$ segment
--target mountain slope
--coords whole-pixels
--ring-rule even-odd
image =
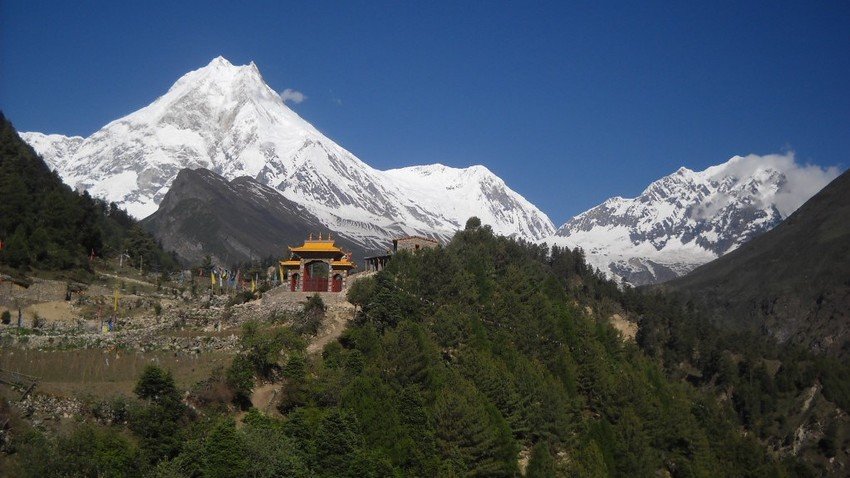
[[[136,217],[145,217],[156,210],[181,168],[206,168],[231,180],[245,175],[280,191],[287,199],[304,206],[327,227],[356,239],[366,247],[382,248],[387,238],[403,234],[419,234],[449,237],[472,215],[477,215],[499,234],[535,239],[554,233],[551,221],[490,171],[480,166],[464,169],[449,168],[438,164],[388,171],[375,170],[318,131],[286,106],[278,94],[265,83],[256,65],[235,66],[219,56],[208,65],[185,75],[151,105],[110,123],[84,140],[28,132],[23,137],[42,153],[68,184],[125,206]]]
[[[91,269],[91,254],[100,258],[124,250],[131,253],[133,260],[141,258],[145,265],[162,269],[172,268],[176,263],[124,211],[87,195],[74,192],[57,177],[31,147],[21,139],[10,122],[0,113],[0,268],[9,267],[19,273],[28,269],[53,270]]]
[[[165,247],[176,252],[184,262],[199,263],[205,255],[210,255],[215,263],[230,264],[264,258],[269,256],[284,257],[287,245],[298,245],[305,239],[307,234],[325,232],[323,224],[307,210],[285,198],[276,191],[248,177],[242,177],[229,181],[205,168],[195,170],[185,169],[180,171],[157,211],[142,221],[142,225],[163,243]],[[355,259],[361,259],[366,252],[352,241],[342,238],[336,242],[355,253]]]
[[[850,172],[845,172],[774,229],[751,241],[735,251],[697,269],[689,275],[664,285],[665,289],[680,292],[710,312],[713,318],[724,325],[765,331],[780,341],[805,345],[814,351],[836,353],[846,356],[850,350]]]
[[[816,166],[801,166],[796,163],[792,154],[780,155],[734,157],[725,163],[697,172],[684,168],[649,185],[638,197],[630,199],[615,197],[573,218],[558,229],[556,235],[545,240],[551,243],[584,248],[590,263],[610,276],[635,285],[661,282],[683,275],[698,266],[725,254],[774,227],[838,174],[834,168],[824,170]]]

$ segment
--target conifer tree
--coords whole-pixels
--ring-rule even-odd
[[[314,468],[321,476],[334,477],[348,476],[349,468],[354,460],[356,452],[360,445],[356,422],[354,418],[350,413],[333,408],[322,420],[317,431],[315,440],[316,452],[316,464]]]
[[[221,420],[211,431],[205,442],[205,457],[204,476],[211,478],[227,478],[235,476],[245,476],[249,464],[246,459],[246,451],[244,442],[232,420]]]
[[[540,441],[533,447],[526,471],[525,478],[555,478],[555,467],[554,460],[551,454],[547,443]]]

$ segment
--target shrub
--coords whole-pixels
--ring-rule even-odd
[[[284,367],[283,374],[287,379],[298,381],[303,380],[306,374],[307,364],[305,357],[300,354],[293,354]]]
[[[154,365],[148,365],[144,370],[133,392],[140,398],[162,405],[169,405],[179,402],[179,394],[172,376],[170,372],[162,369]]]
[[[321,315],[315,314],[302,313],[295,318],[292,329],[298,334],[310,336],[316,335],[322,324],[324,314]]]
[[[278,361],[282,350],[300,351],[307,347],[303,340],[299,338],[291,328],[281,328],[274,330],[261,330],[258,323],[250,321],[243,324],[243,333],[240,342],[246,356],[254,365],[256,372],[263,377],[270,377],[272,372],[279,369]]]
[[[296,319],[293,328],[298,335],[315,335],[321,326],[325,316],[327,308],[322,299],[317,293],[309,298],[303,307],[301,316]]]
[[[308,299],[303,308],[304,314],[324,314],[326,310],[326,307],[320,295],[315,294]]]
[[[362,308],[373,295],[375,287],[375,280],[370,277],[366,278],[362,278],[353,282],[349,287],[346,296],[348,301],[358,307]]]
[[[217,367],[211,374],[210,378],[198,383],[194,388],[192,392],[192,396],[197,403],[202,406],[225,405],[232,403],[236,397],[235,391],[229,382],[229,376],[226,376],[225,372],[222,367]],[[230,369],[227,370],[229,375]],[[250,394],[250,384],[249,389]]]
[[[127,421],[129,417],[129,412],[128,405],[125,398],[120,395],[109,400],[101,400],[94,403],[91,408],[91,413],[98,421],[110,423],[123,423]]]
[[[226,374],[226,383],[233,392],[235,401],[243,403],[250,403],[250,397],[253,386],[254,370],[254,363],[246,356],[242,354],[235,356]]]
[[[231,297],[227,304],[231,306],[233,305],[237,305],[248,302],[254,299],[254,293],[249,290],[245,290],[237,293]]]
[[[22,476],[132,476],[137,475],[138,450],[132,442],[116,430],[85,424],[68,433],[52,437],[45,436],[38,432],[31,432],[20,443],[19,457]]]

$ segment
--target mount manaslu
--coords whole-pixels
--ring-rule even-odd
[[[576,217],[557,230],[547,216],[482,165],[459,169],[436,164],[383,171],[374,169],[324,135],[284,104],[279,94],[265,83],[256,65],[235,66],[220,56],[204,67],[184,75],[165,94],[146,107],[110,123],[87,138],[26,132],[21,135],[69,185],[123,206],[135,217],[144,218],[155,212],[181,170],[205,168],[229,181],[245,176],[277,192],[330,230],[369,250],[384,250],[388,239],[402,235],[422,235],[448,239],[471,216],[477,216],[499,234],[584,248],[591,263],[607,274],[637,284],[667,280],[715,258],[774,226],[838,174],[814,168],[823,176],[801,188],[792,172],[802,169],[789,156],[737,158],[699,173],[684,169],[653,183],[636,199],[614,198]]]
[[[478,216],[498,233],[534,240],[554,233],[554,227],[549,218],[482,165],[459,170],[438,164],[382,171],[372,168],[320,132],[285,105],[278,93],[265,83],[256,65],[235,66],[220,56],[204,67],[183,76],[162,96],[148,106],[112,122],[87,138],[27,133],[21,134],[67,183],[125,207],[133,215],[142,219],[155,211],[181,168],[206,168],[230,180],[246,175],[281,192],[286,198],[306,208],[326,226],[373,249],[385,248],[388,237],[415,234],[448,238],[471,216]]]

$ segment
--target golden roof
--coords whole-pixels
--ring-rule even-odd
[[[338,269],[345,268],[352,268],[357,266],[352,262],[346,259],[342,259],[344,260],[335,260],[331,262],[331,267],[334,268]]]
[[[334,240],[305,240],[302,246],[292,247],[290,245],[289,250],[296,253],[303,252],[337,252],[342,253],[341,249],[335,245]]]
[[[285,261],[280,261],[280,265],[284,267],[299,267],[301,262],[297,260],[287,260]]]

